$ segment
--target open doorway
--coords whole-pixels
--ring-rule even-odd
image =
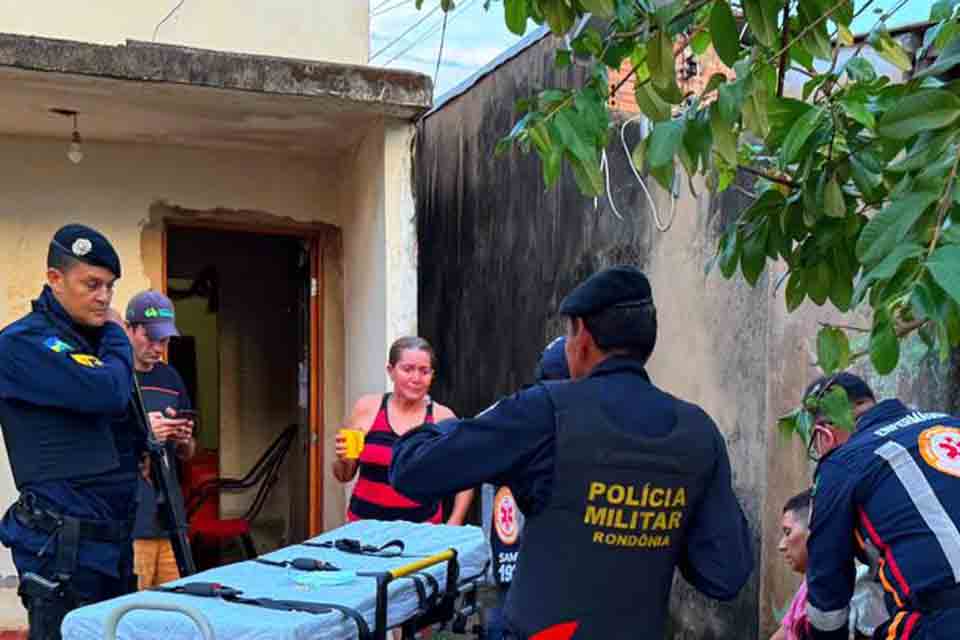
[[[185,484],[195,484],[212,477],[244,479],[273,444],[283,440],[283,434],[296,434],[274,474],[268,474],[243,491],[222,493],[207,500],[194,517],[233,522],[251,514],[251,506],[268,491],[249,523],[254,544],[256,554],[307,538],[310,522],[311,361],[312,241],[293,235],[265,235],[251,232],[174,226],[167,228],[166,251],[166,291],[176,306],[177,324],[183,337],[171,343],[170,362],[182,375],[199,413],[198,454],[184,471]]]

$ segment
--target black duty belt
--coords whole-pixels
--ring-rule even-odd
[[[365,544],[359,540],[353,539],[337,539],[339,540],[320,542],[304,542],[299,544],[309,547],[332,549],[346,553],[387,558],[400,557],[422,557],[420,556],[404,556],[405,543],[397,538],[379,546]]]
[[[912,595],[910,599],[908,607],[925,613],[929,613],[940,610],[960,608],[960,585],[956,585],[939,590],[924,592]]]
[[[261,564],[272,566],[287,568],[292,568],[297,570],[310,572],[315,571],[340,571],[340,568],[328,562],[311,558],[297,558],[290,560],[277,561],[264,558],[256,558],[255,561]]]
[[[58,533],[65,529],[72,529],[80,539],[86,539],[114,543],[127,543],[131,538],[132,527],[130,522],[124,521],[100,520],[91,520],[65,516],[41,505],[33,496],[23,494],[13,508],[13,512],[16,518],[23,526],[53,535]]]
[[[154,591],[220,599],[226,602],[254,606],[281,611],[310,613],[319,615],[339,612],[352,620],[357,626],[359,640],[371,640],[372,636],[368,624],[361,614],[354,609],[339,604],[286,600],[279,600],[268,598],[254,598],[242,596],[243,591],[216,583],[195,582],[176,586],[162,586],[153,588]]]

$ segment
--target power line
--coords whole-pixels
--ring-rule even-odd
[[[437,6],[417,21],[407,29],[399,36],[369,57],[371,61],[380,55],[395,44],[399,42],[407,35],[422,24],[441,8],[440,3]]]
[[[391,0],[385,0],[385,2],[381,3],[378,7],[372,10],[370,16],[375,17],[382,15],[399,8],[411,5],[413,0],[401,0],[395,4],[392,5],[385,8],[381,8]]]
[[[376,11],[382,7],[390,2],[392,0],[382,0],[381,2],[376,5],[376,6],[371,8],[370,11],[372,13]]]
[[[442,58],[449,13],[445,12],[443,16],[442,31],[435,71],[434,80],[434,85],[436,87]]]
[[[395,55],[382,66],[388,66],[395,61],[403,56],[411,50],[424,42],[434,35],[440,30],[442,23],[437,23],[429,30],[418,39],[413,42],[399,53]],[[468,0],[450,15],[450,21],[451,21],[466,11],[476,0]]]

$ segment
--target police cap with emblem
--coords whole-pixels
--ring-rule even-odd
[[[71,224],[63,227],[55,233],[50,244],[50,250],[87,264],[104,268],[114,274],[117,278],[121,277],[121,268],[119,256],[107,238],[97,231],[87,226],[76,224]]]
[[[588,316],[612,307],[621,308],[642,307],[652,305],[653,301],[650,284],[646,276],[637,268],[625,264],[606,269],[595,274],[579,285],[562,301],[558,311],[561,315],[580,317]]]

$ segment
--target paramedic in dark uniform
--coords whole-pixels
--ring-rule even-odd
[[[180,417],[179,413],[192,408],[188,392],[180,375],[173,367],[162,361],[172,336],[180,336],[175,323],[175,311],[171,300],[160,292],[149,290],[135,295],[128,303],[125,316],[125,326],[133,349],[134,365],[151,428],[156,439],[170,449],[170,460],[188,461],[195,454],[196,442],[193,437],[193,421],[188,417]],[[160,518],[159,507],[163,499],[153,487],[150,471],[151,460],[144,460],[139,481],[138,506],[134,529],[134,568],[138,578],[138,586],[141,590],[154,587],[180,578],[179,572],[167,523]]]
[[[129,409],[134,377],[131,348],[118,314],[110,308],[115,282],[122,274],[118,256],[108,240],[97,231],[81,225],[66,225],[55,234],[48,249],[47,282],[29,314],[0,331],[0,423],[19,498],[0,521],[0,541],[11,549],[20,578],[19,594],[28,612],[30,640],[59,639],[61,620],[72,608],[127,593],[133,589],[131,533],[137,482],[138,455],[146,443]]]
[[[849,607],[855,580],[854,556],[868,564],[874,577],[882,584],[891,618],[875,630],[873,637],[888,640],[937,640],[960,639],[960,419],[945,414],[914,411],[896,399],[875,403],[874,394],[863,380],[849,373],[817,381],[806,394],[821,397],[833,385],[843,386],[852,405],[856,423],[852,436],[818,414],[812,444],[821,458],[816,473],[808,550],[808,618],[814,640],[847,640]]]
[[[713,421],[700,408],[669,395],[652,384],[644,368],[656,340],[656,316],[648,279],[634,267],[620,266],[601,271],[578,286],[563,301],[558,311],[568,319],[565,351],[572,381],[540,384],[506,398],[473,419],[448,420],[409,432],[396,446],[390,477],[397,490],[416,499],[435,498],[486,482],[508,485],[527,518],[519,561],[507,598],[506,619],[514,637],[625,640],[663,638],[674,568],[706,596],[724,600],[735,597],[752,572],[754,557],[748,525],[731,486],[731,473],[724,440]]]

